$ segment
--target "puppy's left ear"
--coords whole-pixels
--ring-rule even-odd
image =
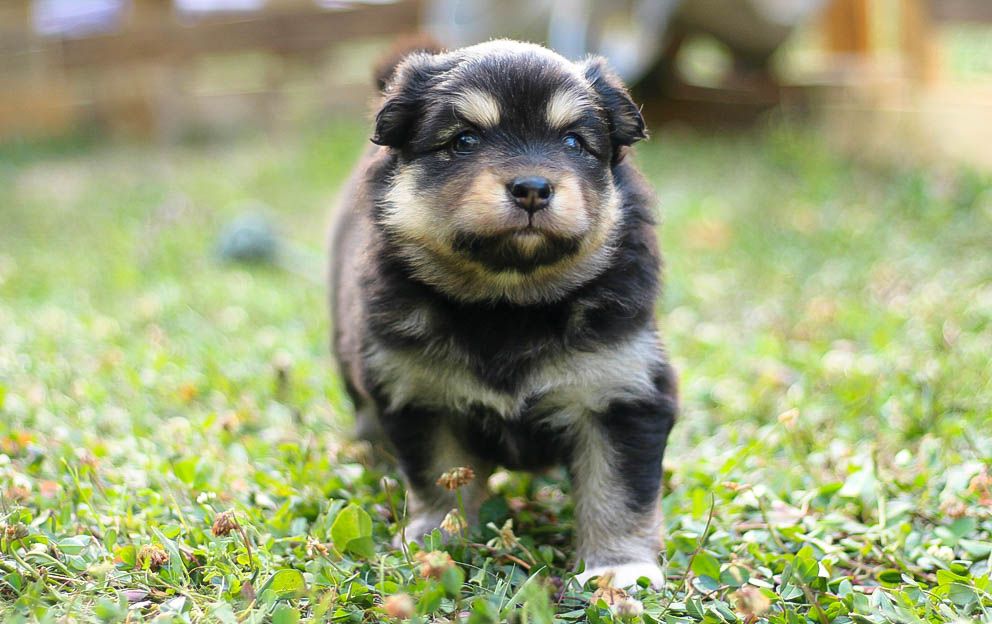
[[[605,59],[598,56],[593,56],[584,61],[581,66],[585,76],[597,94],[601,105],[607,117],[613,150],[613,163],[619,162],[625,154],[627,147],[640,140],[647,138],[646,125],[638,107],[634,102],[620,79],[609,67]]]
[[[403,146],[410,138],[423,107],[425,94],[441,69],[440,57],[428,52],[416,51],[406,56],[383,80],[386,84],[384,92],[384,99],[375,119],[375,128],[372,142],[380,145],[397,148]]]

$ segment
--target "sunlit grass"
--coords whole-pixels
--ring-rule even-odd
[[[424,580],[417,564],[387,545],[403,506],[401,490],[380,484],[384,469],[368,465],[368,449],[343,442],[351,415],[330,363],[321,249],[333,198],[364,145],[364,123],[340,123],[302,138],[156,150],[85,143],[41,150],[25,147],[0,153],[0,612],[4,620],[267,621],[385,619],[381,595],[412,593],[422,617],[441,619],[471,611],[474,623],[509,618],[611,621],[610,610],[590,602],[590,592],[558,585],[570,572],[571,508],[566,485],[553,478],[515,475],[501,483],[485,514],[499,528],[511,517],[519,547],[486,528],[449,548],[462,573]],[[992,481],[992,185],[989,177],[960,170],[872,169],[824,149],[814,135],[776,126],[754,135],[717,137],[659,131],[637,156],[659,193],[668,286],[659,310],[664,335],[681,377],[683,411],[667,457],[665,564],[671,582],[665,592],[641,592],[645,621],[744,621],[755,603],[769,621],[939,621],[959,618],[991,621]],[[265,212],[303,255],[299,271],[225,265],[216,256],[217,234],[230,219],[245,212]],[[374,558],[342,543],[347,501],[371,514]],[[211,532],[216,514],[233,508],[239,530]],[[771,604],[742,591],[741,584],[756,588]]]

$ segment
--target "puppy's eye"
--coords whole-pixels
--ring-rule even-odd
[[[562,141],[568,151],[579,152],[583,150],[583,143],[580,137],[574,133],[568,133],[563,137]]]
[[[481,139],[477,133],[470,131],[465,131],[456,136],[452,141],[451,148],[454,153],[461,155],[469,154],[477,150],[481,145]]]

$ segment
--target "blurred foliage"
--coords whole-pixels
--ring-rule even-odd
[[[879,169],[840,158],[810,134],[777,125],[750,136],[708,136],[661,130],[636,156],[659,192],[668,283],[660,324],[682,379],[683,412],[666,459],[666,589],[624,596],[570,584],[572,516],[567,484],[551,475],[500,475],[481,526],[431,555],[390,548],[405,503],[394,473],[371,462],[368,447],[346,441],[348,406],[328,357],[325,294],[316,262],[310,280],[269,267],[222,265],[213,253],[219,231],[246,203],[267,205],[284,238],[319,250],[329,207],[364,143],[364,123],[341,123],[298,139],[155,151],[138,147],[17,148],[17,158],[0,157],[0,611],[3,621],[171,622],[436,621],[851,622],[992,621],[992,364],[992,179],[962,170]]]

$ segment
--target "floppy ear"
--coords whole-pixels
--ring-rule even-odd
[[[440,69],[437,55],[423,52],[415,52],[403,58],[392,73],[384,92],[385,98],[376,116],[374,133],[371,141],[379,145],[394,147],[400,147],[408,141],[412,133],[415,121],[422,110],[423,96],[432,81],[438,74]]]
[[[633,101],[621,80],[608,66],[605,58],[594,56],[587,59],[582,65],[583,72],[595,91],[608,120],[610,136],[613,147],[613,159],[616,163],[623,157],[626,148],[639,140],[647,138],[646,126],[639,109]]]

